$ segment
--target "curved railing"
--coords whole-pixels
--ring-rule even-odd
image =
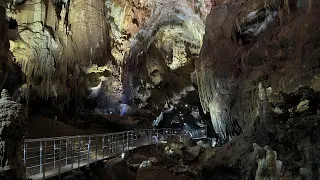
[[[87,166],[91,163],[127,152],[137,147],[157,143],[165,142],[169,136],[175,134],[181,137],[191,137],[195,139],[206,138],[206,130],[200,130],[192,133],[178,129],[143,129],[145,130],[118,132],[119,133],[97,134],[93,135],[77,136],[55,137],[51,138],[29,139],[24,139],[23,154],[23,161],[26,168],[26,176],[34,180],[41,179],[45,179],[56,176],[60,176],[62,173],[85,166]]]

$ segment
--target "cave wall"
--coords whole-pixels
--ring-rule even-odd
[[[21,73],[21,68],[14,62],[14,58],[12,54],[9,49],[10,48],[9,39],[9,31],[14,31],[11,29],[9,29],[9,22],[10,22],[6,15],[6,13],[5,4],[0,4],[0,90],[5,89],[9,90],[9,91],[12,95],[19,87],[24,81],[24,76],[22,72]],[[15,28],[16,25],[13,23],[11,28]]]
[[[251,0],[246,2],[242,1],[233,2],[213,8],[207,18],[206,25],[206,30],[200,55],[196,62],[196,74],[202,106],[205,111],[210,113],[212,122],[221,139],[228,139],[232,134],[232,130],[226,128],[235,118],[243,129],[250,126],[257,117],[266,121],[272,119],[272,113],[277,113],[277,105],[281,104],[285,95],[296,91],[299,87],[308,86],[319,92],[319,33],[320,29],[319,22],[319,1],[281,1],[277,2],[271,1]]]
[[[64,109],[70,100],[82,101],[88,98],[96,101],[95,106],[102,108],[117,107],[120,101],[127,98],[135,105],[141,108],[158,109],[160,110],[167,101],[192,87],[191,74],[194,70],[194,62],[200,52],[204,30],[204,22],[214,2],[208,0],[161,1],[149,0],[143,1],[129,0],[121,1],[117,0],[55,1],[30,0],[20,4],[11,3],[7,8],[8,16],[14,18],[18,23],[18,32],[11,34],[11,50],[16,60],[26,75],[26,82],[16,93],[23,99],[29,100],[37,97],[46,100],[51,100],[60,105],[59,109]],[[129,92],[123,92],[124,88]]]
[[[147,1],[152,9],[152,15],[141,29],[136,34],[130,45],[130,51],[125,59],[124,78],[123,76],[124,88],[124,94],[123,103],[133,104],[142,108],[146,108],[161,111],[167,102],[174,103],[173,101],[178,97],[180,97],[181,93],[192,89],[193,84],[191,75],[194,70],[194,60],[198,57],[202,43],[202,39],[205,27],[204,20],[212,5],[211,1],[173,1]]]
[[[33,97],[40,97],[44,99],[63,97],[66,99],[77,97],[81,99],[88,90],[89,85],[86,81],[86,74],[90,73],[90,68],[95,64],[106,65],[108,60],[108,47],[106,23],[104,13],[104,1],[45,1],[36,0],[32,1],[27,1],[23,4],[12,6],[9,10],[8,16],[16,19],[19,25],[18,32],[10,42],[12,51],[17,61],[21,66],[27,78],[27,82],[21,89],[21,94],[28,99],[30,95]]]

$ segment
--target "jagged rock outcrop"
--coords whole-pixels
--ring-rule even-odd
[[[319,1],[276,1],[252,0],[233,2],[213,8],[207,19],[203,46],[199,57],[196,62],[196,74],[200,97],[203,109],[211,115],[212,123],[221,140],[229,140],[234,134],[231,123],[235,121],[245,130],[259,116],[265,123],[267,129],[272,132],[274,128],[268,120],[272,120],[272,111],[277,107],[270,104],[282,103],[285,95],[293,92],[304,85],[319,90],[319,38]],[[267,97],[259,96],[259,92],[265,92]]]
[[[24,173],[25,173],[22,160],[22,152],[21,148],[23,143],[23,139],[26,133],[26,120],[28,115],[26,109],[20,104],[13,101],[6,89],[1,91],[0,108],[1,121],[0,132],[0,154],[1,158],[0,165],[0,169],[2,178],[6,177],[10,177],[14,179],[18,179],[24,177]]]

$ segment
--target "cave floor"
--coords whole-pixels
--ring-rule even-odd
[[[188,173],[176,173],[174,169],[180,165],[178,165],[183,159],[172,159],[168,158],[168,156],[165,152],[166,144],[158,144],[156,145],[151,145],[135,148],[129,155],[127,162],[129,166],[135,172],[136,176],[136,180],[192,180],[199,179],[198,177],[192,176]],[[151,158],[152,159],[156,159],[155,163],[148,167],[139,168],[134,170],[133,167],[142,164],[142,162],[147,160]],[[199,159],[194,162],[196,166],[202,164],[201,160]]]
[[[181,176],[173,175],[173,174],[169,169],[161,166],[157,166],[155,167],[151,167],[140,169],[136,176],[136,180],[192,180],[192,178],[185,175],[179,175]]]

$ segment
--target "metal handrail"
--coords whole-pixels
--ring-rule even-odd
[[[142,129],[144,130],[118,132],[114,133],[68,136],[45,138],[33,139],[25,139],[23,146],[23,161],[26,168],[26,175],[35,179],[45,179],[50,173],[50,171],[58,171],[58,177],[67,169],[67,171],[89,165],[90,163],[127,152],[137,147],[154,143],[158,143],[161,141],[166,141],[169,135],[176,134],[181,137],[188,136],[193,138],[193,134],[204,136],[200,132],[192,133],[188,133],[180,129]]]
[[[110,135],[114,134],[112,135],[120,134],[128,132],[133,132],[146,131],[161,130],[165,129],[170,130],[176,130],[180,131],[182,129],[161,128],[163,129],[146,129],[131,131],[124,131],[112,133],[102,134],[96,134],[84,135],[68,136],[52,137],[48,138],[44,138],[28,139],[24,139],[24,142],[35,142],[51,140],[57,140],[64,139],[77,138],[88,137],[101,136],[106,135]]]

